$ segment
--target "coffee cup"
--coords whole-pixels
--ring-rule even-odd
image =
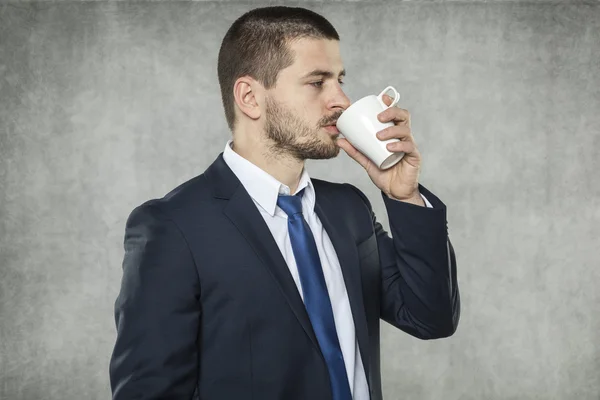
[[[351,144],[373,162],[379,169],[386,169],[391,167],[401,160],[404,154],[403,152],[391,152],[386,147],[388,143],[398,142],[398,139],[379,140],[376,135],[380,131],[395,124],[392,122],[387,122],[383,123],[378,120],[377,116],[386,109],[397,104],[401,96],[394,87],[389,86],[376,96],[372,95],[361,98],[349,106],[341,115],[337,120],[336,127]],[[382,96],[391,90],[394,95],[392,103],[388,107],[383,101]]]

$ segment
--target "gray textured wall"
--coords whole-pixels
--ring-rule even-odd
[[[341,49],[348,75],[345,88],[353,100],[392,84],[403,94],[400,106],[411,111],[414,135],[425,158],[421,182],[448,204],[449,231],[457,252],[463,308],[459,329],[451,339],[422,342],[384,324],[382,352],[384,391],[388,399],[600,399],[600,179],[600,4],[596,2],[563,4],[544,2],[335,2],[299,3],[327,16],[342,34]],[[229,25],[247,9],[270,3],[221,1],[187,3],[67,2],[14,3],[0,6],[0,399],[109,399],[108,362],[115,337],[112,307],[120,285],[124,221],[133,207],[202,172],[222,150],[228,137],[216,76],[216,58],[221,39]],[[372,199],[380,220],[387,220],[379,194],[362,169],[343,153],[336,160],[308,162],[313,177],[355,183]]]

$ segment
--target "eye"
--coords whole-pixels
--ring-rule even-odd
[[[316,82],[312,82],[309,84],[317,88],[322,88],[322,86],[324,82],[322,81],[318,81]],[[337,82],[341,85],[344,85],[344,83],[343,81],[339,81]]]

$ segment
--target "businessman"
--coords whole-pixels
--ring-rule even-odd
[[[251,10],[234,22],[224,37],[218,56],[218,75],[225,114],[232,136],[214,162],[201,174],[175,188],[162,198],[150,200],[133,209],[126,223],[122,283],[115,305],[117,336],[109,368],[113,399],[292,400],[382,400],[380,357],[380,319],[417,338],[426,340],[449,337],[457,330],[460,309],[455,253],[448,237],[445,204],[417,181],[422,161],[410,129],[410,114],[395,106],[381,113],[378,119],[395,123],[379,133],[379,139],[400,138],[389,150],[406,154],[400,162],[388,170],[380,170],[345,139],[340,138],[334,122],[351,103],[342,89],[345,72],[339,49],[339,35],[324,17],[303,8],[270,7]],[[375,217],[370,200],[353,185],[310,178],[304,161],[335,158],[341,149],[362,166],[380,193],[389,217],[389,235]]]

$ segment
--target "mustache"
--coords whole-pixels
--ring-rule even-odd
[[[336,122],[339,118],[341,116],[342,112],[338,113],[337,113],[333,116],[327,119],[323,124],[323,126],[331,125]]]

